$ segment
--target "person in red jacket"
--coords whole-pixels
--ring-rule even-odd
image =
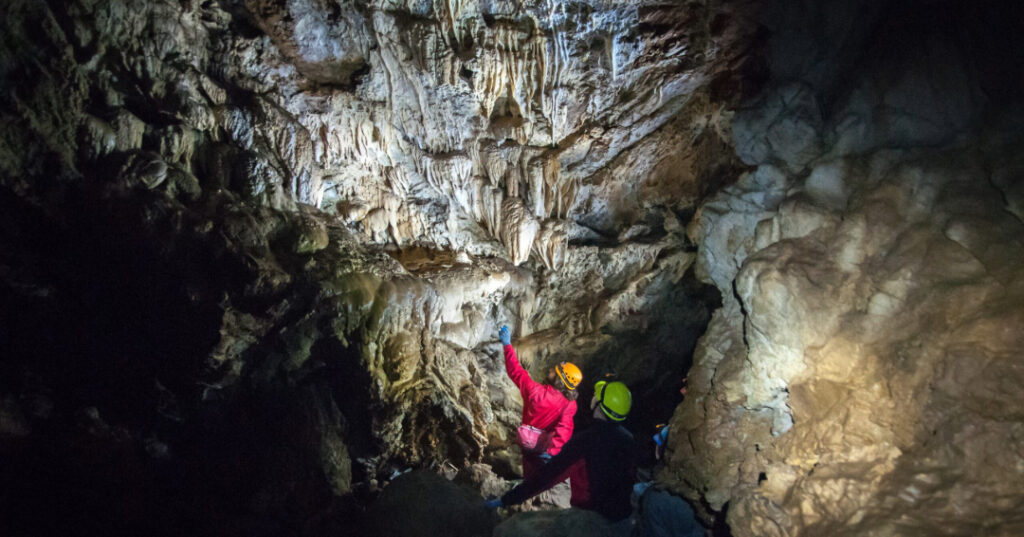
[[[577,366],[568,362],[561,362],[549,371],[545,385],[534,381],[522,366],[511,343],[511,336],[507,326],[502,326],[499,331],[499,338],[503,344],[506,370],[509,377],[518,388],[523,400],[522,424],[518,431],[519,441],[523,455],[523,478],[531,477],[544,462],[557,454],[573,434],[573,419],[577,409],[576,400],[578,396],[576,388],[582,380],[582,374]]]

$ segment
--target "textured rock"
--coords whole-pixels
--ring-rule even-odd
[[[933,535],[986,533],[1009,535],[1020,533],[1020,457],[1013,455],[1020,422],[1019,396],[998,385],[1022,380],[1017,351],[1021,344],[1021,220],[1013,211],[1015,182],[997,178],[1019,152],[1020,130],[1007,122],[964,134],[982,107],[975,78],[963,66],[970,48],[936,38],[935,28],[897,22],[876,28],[870,51],[897,38],[919,52],[912,62],[900,52],[867,54],[845,77],[846,88],[837,88],[835,76],[805,63],[802,72],[782,60],[805,32],[815,32],[838,12],[810,10],[787,20],[794,26],[771,46],[778,77],[800,77],[801,99],[785,101],[795,84],[791,79],[746,104],[731,127],[739,155],[759,167],[703,204],[687,232],[700,247],[696,263],[699,276],[719,287],[724,301],[697,349],[686,402],[675,411],[664,479],[692,497],[701,496],[717,511],[728,505],[728,522],[734,535]],[[849,58],[845,49],[857,30],[833,30],[822,55]],[[952,16],[938,18],[937,28],[953,23]],[[815,115],[826,98],[836,104]],[[872,19],[871,8],[858,16]]]
[[[632,145],[658,135],[670,123],[685,146],[711,111],[698,88],[712,76],[728,78],[733,58],[706,33],[707,19],[732,20],[712,5],[693,10],[617,3],[576,12],[540,4],[519,6],[462,4],[447,6],[254,2],[224,10],[217,4],[181,5],[116,2],[99,8],[90,4],[69,8],[77,55],[95,58],[74,71],[104,95],[102,114],[92,113],[88,129],[93,155],[133,150],[158,139],[162,159],[198,176],[226,174],[217,182],[281,208],[298,201],[329,209],[340,203],[367,208],[350,217],[373,243],[423,243],[490,256],[504,251],[516,265],[526,261],[538,236],[538,257],[549,268],[557,268],[562,233],[538,234],[591,202],[581,188]],[[674,185],[663,188],[640,209],[683,202]],[[656,180],[692,183],[700,171],[686,163]],[[658,166],[672,151],[651,147],[648,166]],[[128,68],[111,65],[107,49],[121,50]],[[723,39],[740,39],[743,34],[720,29]],[[611,178],[626,195],[632,182]],[[346,87],[349,92],[315,90],[323,85]]]
[[[0,96],[0,279],[5,307],[3,398],[6,453],[19,455],[9,480],[25,503],[17,523],[48,533],[159,533],[180,529],[165,518],[192,520],[199,534],[327,534],[396,471],[412,466],[448,469],[488,461],[504,479],[517,477],[511,434],[520,417],[519,394],[505,376],[493,335],[500,324],[514,326],[522,354],[535,374],[567,356],[592,369],[618,369],[654,390],[666,370],[676,378],[708,313],[688,271],[694,257],[678,219],[734,168],[722,102],[711,99],[710,83],[741,85],[742,46],[750,33],[730,6],[615,2],[599,5],[350,2],[74,2],[60,5],[18,0],[9,5],[0,65],[4,83]],[[111,452],[146,453],[123,463],[85,464],[74,446],[84,441]],[[67,501],[41,509],[44,481],[67,492]],[[130,517],[88,515],[126,510],[125,491],[139,491]],[[131,476],[122,489],[102,485],[121,472]],[[564,489],[539,503],[564,504]],[[634,347],[650,326],[660,335]],[[105,425],[77,425],[80,413]],[[53,476],[49,468],[87,468]],[[588,361],[611,350],[617,359]]]
[[[272,39],[275,45],[301,74],[317,83],[342,86],[350,86],[354,73],[364,68],[371,43],[371,37],[367,22],[354,3],[333,4],[321,1],[289,2],[252,0],[245,3],[246,9],[252,14],[260,28]]]
[[[532,513],[524,513],[513,516],[499,524],[494,530],[494,537],[513,537],[539,535],[593,536],[609,536],[618,535],[605,519],[598,514],[588,511],[576,509],[570,509],[561,511],[547,511]]]
[[[392,481],[366,515],[370,535],[385,537],[432,535],[450,535],[460,537],[490,536],[497,521],[497,514],[485,507],[483,498],[475,491],[452,483],[437,475],[429,472],[416,471],[405,474]]]
[[[743,309],[727,306],[713,321],[690,377],[692,404],[677,410],[673,427],[690,432],[677,437],[675,460],[685,465],[714,508],[730,501],[730,524],[737,535],[761,535],[781,529],[786,533],[828,531],[856,535],[877,531],[938,532],[953,527],[965,532],[990,520],[1011,521],[997,498],[1024,493],[1016,484],[1017,463],[980,460],[981,446],[1010,446],[1014,441],[1017,397],[992,385],[1021,373],[1010,359],[1021,342],[1016,328],[1022,314],[1014,274],[1022,270],[1020,244],[1013,236],[1021,223],[1000,210],[1004,200],[984,180],[985,168],[970,151],[950,150],[939,161],[930,153],[880,153],[858,167],[866,175],[847,177],[857,190],[841,221],[835,218],[816,218],[817,225],[788,226],[789,199],[768,220],[776,234],[767,245],[745,259],[735,281],[736,296]],[[992,486],[990,496],[975,490],[967,501],[962,491],[983,474]],[[889,517],[892,509],[906,510],[898,531]],[[934,195],[921,196],[922,187]]]
[[[792,166],[794,171],[799,171],[809,162],[822,153],[821,135],[824,127],[819,104],[813,90],[808,86],[795,83],[777,88],[773,92],[768,92],[737,115],[733,127],[734,143],[738,154],[744,163],[754,165],[770,163],[784,163]]]

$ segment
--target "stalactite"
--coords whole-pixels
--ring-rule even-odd
[[[503,228],[503,209],[505,198],[502,190],[487,185],[481,184],[479,187],[480,213],[481,219],[491,236],[496,237],[501,237],[500,233]]]
[[[566,258],[568,246],[567,234],[564,229],[564,224],[558,221],[550,220],[544,222],[533,243],[532,251],[548,270],[558,271],[562,269]]]
[[[514,265],[519,265],[526,261],[531,251],[534,240],[541,226],[530,214],[519,198],[507,198],[502,202],[500,238],[508,251]]]
[[[408,196],[410,183],[404,168],[391,166],[383,168],[383,173],[386,179],[386,184],[393,194],[399,198],[404,199]]]
[[[453,155],[442,158],[425,156],[422,165],[427,182],[438,192],[457,205],[464,214],[472,214],[474,209],[471,197],[471,186],[470,181],[473,165],[469,159],[462,155]]]

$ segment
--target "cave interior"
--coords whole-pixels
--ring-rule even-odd
[[[8,0],[0,43],[0,535],[464,536],[603,535],[603,521],[568,507],[568,487],[560,486],[521,507],[492,511],[482,505],[523,479],[516,433],[524,402],[505,372],[497,328],[507,325],[526,368],[537,381],[562,360],[582,367],[576,430],[589,428],[594,381],[620,379],[634,394],[628,421],[643,478],[691,505],[708,536],[1024,536],[1024,72],[1024,3],[957,0],[685,0],[108,0]],[[655,459],[650,439],[658,423],[670,426],[663,457]]]

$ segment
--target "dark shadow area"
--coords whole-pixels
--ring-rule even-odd
[[[870,35],[859,63],[867,65],[883,64],[897,51],[918,48],[930,41],[941,41],[961,55],[968,66],[971,79],[978,84],[989,100],[989,105],[999,107],[1024,101],[1024,56],[1018,52],[1024,48],[1024,5],[1018,2],[984,3],[955,0],[905,0],[887,4],[874,30]],[[950,62],[961,61],[954,57]]]
[[[379,451],[373,440],[372,429],[373,401],[369,390],[372,380],[366,369],[362,364],[359,349],[362,343],[357,340],[350,341],[347,347],[335,338],[320,338],[311,349],[311,360],[318,361],[323,364],[315,374],[319,381],[327,386],[342,415],[342,427],[350,457],[353,462],[353,483],[366,483],[370,478],[363,467],[355,463],[357,459],[374,455]],[[324,318],[321,324],[325,325],[329,324],[330,319]]]
[[[357,455],[371,450],[366,389],[369,381],[354,351],[326,343],[313,349],[313,358],[323,362],[323,376],[309,375],[297,385],[269,358],[274,350],[254,345],[243,361],[268,368],[266,383],[239,382],[223,387],[221,366],[206,362],[221,338],[224,296],[241,296],[257,274],[216,235],[195,235],[188,214],[170,206],[159,195],[140,191],[123,198],[93,198],[76,191],[67,192],[71,202],[40,208],[0,187],[0,387],[4,433],[0,437],[0,483],[0,534],[15,536],[80,535],[321,535],[342,530],[332,525],[359,510],[350,497],[338,496],[336,488],[349,486],[344,464],[328,472],[323,463],[348,456],[344,442],[352,438],[351,448]],[[300,305],[313,297],[298,285],[293,287],[292,301]],[[263,308],[267,298],[253,295],[247,307]],[[346,417],[334,404],[336,391]],[[342,484],[328,483],[329,474]]]
[[[27,419],[32,435],[0,437],[5,488],[0,514],[4,535],[68,535],[127,534],[172,527],[176,503],[163,496],[178,486],[176,472],[164,464],[168,442],[187,412],[174,395],[197,396],[196,380],[204,366],[200,361],[217,341],[220,312],[215,303],[195,300],[196,292],[183,285],[197,273],[209,273],[210,252],[188,248],[166,257],[173,246],[124,227],[135,219],[120,212],[137,210],[134,205],[96,207],[93,200],[80,198],[58,218],[0,189],[0,255],[6,272],[0,282],[0,354],[0,386],[5,394],[15,394],[31,414]],[[191,527],[186,519],[179,526],[183,532]]]
[[[103,415],[144,427],[153,417],[139,413],[139,402],[155,408],[157,393],[155,381],[172,390],[194,389],[188,381],[204,365],[197,360],[208,353],[219,337],[216,329],[221,314],[217,304],[197,299],[201,290],[187,288],[184,283],[210,271],[211,252],[190,245],[168,258],[162,254],[175,245],[158,243],[155,237],[137,235],[123,227],[134,218],[81,203],[58,221],[0,190],[0,213],[4,214],[1,247],[9,274],[0,291],[7,294],[3,311],[5,368],[10,372],[1,380],[9,390],[29,387],[16,384],[26,368],[31,370],[41,383],[51,386],[69,407],[84,404],[96,405]]]
[[[626,425],[639,440],[650,438],[656,424],[666,423],[683,398],[681,393],[682,381],[692,364],[693,354],[697,341],[705,332],[712,313],[721,306],[721,299],[716,288],[697,281],[691,269],[649,308],[623,320],[612,332],[613,339],[588,360],[588,371],[593,382],[584,382],[580,395],[581,409],[587,409],[593,394],[593,385],[597,380],[608,379],[621,380],[630,387],[633,397],[633,407]],[[591,419],[589,411],[579,411],[576,416],[577,427],[584,426]]]

